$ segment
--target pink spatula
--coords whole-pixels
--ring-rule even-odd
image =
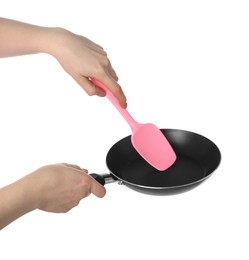
[[[150,123],[145,124],[141,124],[135,121],[128,112],[128,111],[120,106],[119,102],[109,89],[102,83],[95,79],[90,79],[94,84],[102,89],[106,92],[106,96],[121,114],[130,126],[132,131],[131,140],[134,147],[141,156],[150,164],[155,168],[161,171],[163,171],[170,167],[176,160],[176,155],[174,151],[166,138],[158,128],[154,125]]]

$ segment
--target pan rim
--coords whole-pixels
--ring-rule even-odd
[[[211,140],[205,136],[201,134],[191,131],[182,129],[166,128],[162,128],[159,130],[166,131],[178,131],[183,133],[184,132],[198,136],[205,139],[209,142],[214,146],[218,153],[217,158],[218,162],[214,169],[211,171],[207,173],[207,175],[200,179],[193,182],[188,183],[180,185],[168,186],[149,186],[133,183],[129,181],[127,181],[118,176],[112,171],[108,165],[107,160],[108,155],[113,146],[125,139],[131,136],[132,135],[129,135],[123,138],[118,141],[110,148],[106,157],[106,165],[109,170],[110,174],[118,181],[122,184],[126,185],[126,184],[133,187],[145,189],[150,190],[167,190],[183,188],[190,186],[198,185],[200,183],[211,177],[220,165],[222,160],[222,156],[220,150],[216,144]]]
[[[216,171],[220,164],[221,160],[220,158],[220,161],[216,168],[209,174],[203,178],[200,179],[194,182],[192,182],[185,184],[181,185],[164,187],[156,186],[148,186],[132,183],[128,181],[124,180],[117,176],[112,172],[110,170],[110,174],[114,176],[117,180],[118,181],[125,185],[128,184],[128,185],[136,187],[145,189],[158,190],[164,190],[173,189],[182,188],[194,185],[200,183],[204,181],[213,175],[214,172]]]

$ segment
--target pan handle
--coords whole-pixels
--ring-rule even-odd
[[[105,184],[112,183],[116,181],[118,181],[110,174],[102,174],[90,173],[92,174],[88,174],[102,185],[104,186]]]

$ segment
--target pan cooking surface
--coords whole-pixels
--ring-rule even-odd
[[[202,168],[200,164],[189,157],[182,155],[177,154],[177,162],[168,169],[164,171],[159,171],[155,169],[148,164],[142,159],[138,158],[126,166],[120,174],[121,179],[122,179],[133,184],[144,186],[159,188],[172,187],[192,183],[204,178],[206,175],[206,170]]]
[[[131,143],[130,136],[125,137],[114,145],[109,151],[107,155],[107,165],[112,174],[125,183],[132,186],[132,188],[139,186],[150,189],[165,189],[190,185],[202,181],[211,175],[211,174],[219,165],[221,156],[218,148],[213,142],[201,135],[191,132],[182,130],[170,129],[161,129],[162,132],[167,138],[177,155],[177,160],[171,167],[164,171],[158,171],[150,165],[136,152]]]

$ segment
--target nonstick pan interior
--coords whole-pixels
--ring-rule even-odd
[[[127,136],[115,144],[109,151],[106,159],[107,165],[113,177],[118,179],[124,184],[130,188],[143,193],[158,195],[177,194],[192,189],[210,176],[213,171],[218,167],[221,159],[221,155],[219,149],[212,141],[201,135],[189,131],[173,129],[161,129],[162,132],[167,138],[177,155],[177,160],[171,167],[164,171],[158,171],[150,165],[136,152],[131,143],[131,137]]]

